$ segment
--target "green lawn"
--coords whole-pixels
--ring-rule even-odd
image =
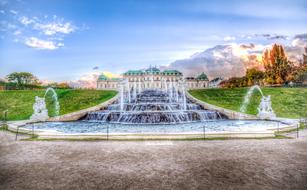
[[[278,117],[298,118],[303,117],[307,118],[307,88],[261,88],[265,96],[271,95],[272,107]],[[188,92],[196,98],[214,105],[237,111],[239,111],[241,105],[248,88],[237,88],[233,89],[210,89],[192,90]],[[249,105],[246,112],[250,114],[257,114],[257,108],[260,102],[261,96],[259,92],[255,91],[252,97]]]
[[[29,118],[33,112],[33,108],[32,107],[35,100],[35,96],[44,96],[45,91],[39,90],[31,91],[33,90],[20,90],[18,91],[0,91],[0,120],[3,120],[3,111],[8,109],[8,120],[21,120]],[[76,90],[66,89],[64,90],[56,90],[59,99],[60,107],[60,115],[72,112],[94,106],[107,100],[115,96],[117,92],[115,91],[88,90]],[[49,115],[52,116],[54,115],[54,105],[51,99],[51,93],[49,92],[46,99],[47,107],[49,111]]]

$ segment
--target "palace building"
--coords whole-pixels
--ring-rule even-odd
[[[184,78],[182,73],[176,70],[166,70],[162,71],[155,67],[151,67],[144,70],[130,70],[122,74],[122,78],[109,78],[104,75],[100,75],[97,81],[97,89],[104,89],[115,90],[119,89],[120,83],[122,81],[128,81],[131,86],[136,85],[142,89],[161,89],[165,86],[175,85],[182,81],[184,81],[187,89],[207,88],[209,84],[209,81],[206,74],[202,73],[196,77],[188,77]]]

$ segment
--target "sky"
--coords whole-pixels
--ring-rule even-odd
[[[168,66],[177,60],[186,59],[198,52],[202,52],[217,45],[238,44],[257,44],[265,46],[277,42],[292,47],[297,35],[304,35],[307,31],[307,0],[260,0],[256,1],[240,0],[219,0],[213,1],[199,0],[124,0],[14,0],[0,0],[0,78],[4,78],[8,73],[16,71],[26,71],[35,74],[39,79],[58,82],[64,81],[84,79],[92,73],[106,72],[115,74],[119,74],[130,69],[141,69],[150,66]]]

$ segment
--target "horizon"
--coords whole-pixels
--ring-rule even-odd
[[[255,65],[263,50],[274,43],[282,44],[293,61],[298,61],[303,49],[307,43],[307,26],[306,22],[307,14],[307,2],[302,0],[286,1],[265,1],[249,2],[241,0],[231,1],[222,0],[213,2],[203,1],[150,1],[93,1],[89,2],[77,1],[60,1],[16,0],[12,1],[0,0],[1,27],[0,36],[1,40],[0,51],[0,78],[4,78],[8,74],[15,71],[26,71],[32,73],[42,80],[59,82],[64,81],[93,80],[97,73],[104,72],[117,75],[132,69],[141,69],[154,65],[163,68],[175,68],[189,74],[198,71],[205,72],[210,76],[224,75],[210,68],[215,64],[222,65],[226,63],[225,76],[240,74],[248,67],[251,61]],[[191,61],[184,60],[202,54],[206,59],[200,66]],[[256,55],[258,58],[250,59],[249,55]],[[243,69],[236,73],[238,67]]]

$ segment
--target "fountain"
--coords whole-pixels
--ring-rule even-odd
[[[208,110],[204,110],[199,106],[190,102],[188,103],[186,99],[184,85],[181,85],[181,92],[174,92],[174,85],[166,86],[167,91],[154,89],[147,89],[137,94],[133,90],[133,95],[131,98],[130,95],[131,88],[123,88],[127,85],[127,81],[122,81],[120,85],[120,100],[109,106],[105,110],[88,113],[84,119],[90,121],[96,121],[108,123],[135,124],[160,124],[183,123],[191,122],[213,120],[223,119],[227,118],[216,111]],[[179,96],[182,98],[174,98],[174,96]]]
[[[271,106],[271,102],[270,95],[266,97],[264,95],[261,99],[261,102],[258,108],[257,107],[258,112],[257,116],[261,119],[271,119],[276,117],[276,116]]]
[[[135,100],[137,95],[136,86],[136,82],[134,82],[133,89],[133,97]]]
[[[24,126],[29,129],[37,128],[41,130],[47,129],[48,130],[56,131],[56,134],[60,133],[75,134],[107,134],[107,138],[111,135],[118,136],[119,133],[124,138],[128,133],[129,138],[134,135],[135,138],[140,138],[139,134],[150,134],[150,139],[152,134],[158,135],[163,134],[168,134],[167,137],[163,136],[159,136],[156,138],[167,138],[174,134],[173,138],[178,138],[178,134],[191,135],[201,135],[204,131],[204,125],[206,130],[215,134],[219,132],[223,133],[222,136],[230,132],[241,132],[245,132],[259,134],[258,131],[265,132],[266,137],[269,128],[270,132],[269,135],[274,135],[271,130],[276,127],[276,121],[254,120],[228,120],[226,116],[214,110],[205,110],[200,105],[192,103],[185,95],[184,81],[174,82],[172,86],[173,94],[172,102],[170,100],[170,86],[164,85],[161,90],[154,88],[142,86],[142,91],[139,91],[136,95],[134,90],[127,88],[128,81],[122,81],[120,84],[120,96],[117,101],[102,110],[88,113],[85,117],[81,118],[82,121],[66,122],[45,122]],[[30,119],[37,121],[45,121],[48,117],[48,110],[46,109],[45,98],[36,97],[36,101],[33,107],[35,112]],[[258,117],[262,119],[273,118],[275,115],[272,109],[270,96],[262,96],[261,102],[258,108]],[[253,87],[247,94],[245,103],[247,104],[254,89],[262,90],[258,87]],[[278,123],[278,126],[287,127],[287,123]],[[131,90],[133,95],[129,103],[128,97]]]
[[[270,95],[266,97],[264,96],[262,91],[260,87],[257,85],[253,85],[248,91],[244,98],[244,100],[242,105],[240,108],[240,112],[246,112],[247,107],[250,101],[250,99],[254,91],[254,90],[258,90],[260,93],[262,97],[261,100],[261,102],[257,108],[258,112],[257,116],[261,119],[272,119],[276,117],[276,116],[271,106],[271,102]]]
[[[35,121],[45,121],[49,118],[48,113],[48,111],[46,107],[45,98],[41,98],[37,96],[35,98],[35,104],[34,102],[33,107],[34,113],[31,115],[30,120]]]
[[[52,92],[52,98],[54,102],[55,108],[55,115],[59,115],[60,106],[59,103],[57,95],[54,89],[52,88],[47,88],[47,89],[43,98],[36,96],[35,98],[35,102],[33,105],[33,109],[34,111],[30,118],[30,120],[35,121],[45,121],[49,118],[48,113],[48,109],[47,111],[45,99],[48,92]]]
[[[46,91],[44,97],[45,98],[48,93],[48,92],[52,92],[52,98],[54,102],[55,108],[55,114],[56,116],[59,115],[60,107],[57,94],[53,88],[49,87]]]
[[[120,85],[120,110],[123,111],[124,99],[124,85],[122,82]]]

